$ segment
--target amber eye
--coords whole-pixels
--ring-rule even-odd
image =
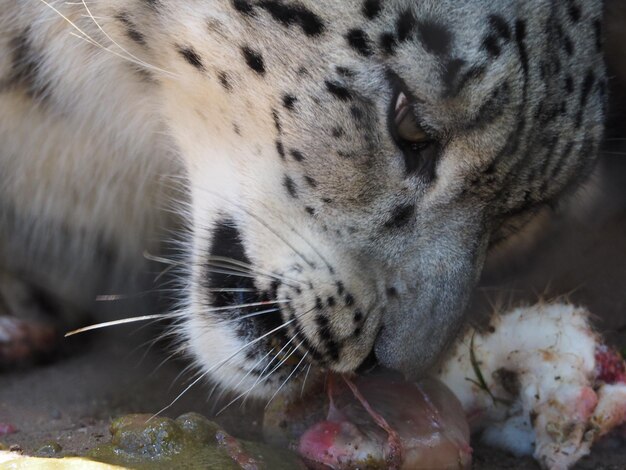
[[[411,174],[418,173],[425,178],[433,178],[437,159],[440,148],[435,138],[419,124],[415,114],[415,108],[406,93],[399,89],[391,107],[389,123],[394,140],[403,153],[407,172]]]
[[[430,143],[431,139],[425,131],[418,124],[413,113],[407,96],[402,92],[400,92],[397,98],[395,108],[395,127],[398,138],[409,143],[420,144]]]

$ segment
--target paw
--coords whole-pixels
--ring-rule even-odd
[[[47,358],[57,349],[61,336],[58,328],[55,324],[55,318],[56,305],[40,291],[33,287],[4,273],[0,273],[0,368],[7,369],[19,365],[32,363]]]

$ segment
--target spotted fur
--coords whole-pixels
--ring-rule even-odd
[[[508,234],[508,227],[572,192],[591,171],[603,130],[606,84],[601,51],[601,0],[518,0],[512,1],[394,0],[181,0],[71,2],[30,0],[9,0],[0,16],[0,267],[49,287],[60,296],[87,302],[116,267],[140,266],[141,254],[165,237],[163,229],[175,227],[162,209],[173,202],[190,233],[184,244],[186,272],[180,274],[182,322],[177,326],[186,348],[205,374],[228,389],[270,397],[287,378],[303,375],[308,366],[353,372],[374,351],[379,362],[415,375],[430,367],[461,327],[465,305],[491,245]],[[395,139],[391,114],[398,89],[410,97],[417,122],[433,137],[429,150],[410,152]],[[109,265],[97,261],[103,246],[112,253]]]

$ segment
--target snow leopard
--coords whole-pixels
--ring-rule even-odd
[[[41,333],[44,314],[68,326],[113,282],[119,285],[146,267],[146,258],[176,239],[173,327],[182,348],[204,377],[231,391],[262,397],[295,390],[309,373],[356,371],[372,361],[415,378],[431,368],[462,328],[468,301],[491,248],[523,228],[543,208],[553,208],[581,185],[592,171],[603,135],[607,88],[602,51],[602,0],[577,0],[103,0],[68,2],[57,0],[4,0],[0,16],[0,356],[8,362],[37,351],[39,338],[54,338],[54,328]]]

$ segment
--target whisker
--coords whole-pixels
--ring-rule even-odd
[[[237,317],[237,320],[241,320],[254,317],[260,316],[266,314],[278,312],[281,310],[277,308],[274,309],[264,310],[262,311],[249,314],[243,316]]]
[[[165,407],[152,416],[150,420],[158,416],[173,406],[184,394],[201,380],[209,374],[214,372],[220,368],[235,357],[241,352],[251,346],[261,341],[270,335],[286,327],[295,321],[294,319],[288,321],[259,337],[249,342],[237,350],[229,356],[208,369],[188,386]]]
[[[202,310],[203,313],[209,313],[230,310],[242,308],[247,308],[263,306],[282,304],[286,304],[292,302],[288,300],[276,300],[274,301],[266,301],[250,303],[223,307],[216,307]]]
[[[143,257],[150,261],[158,262],[159,263],[169,265],[182,265],[186,264],[184,262],[172,260],[152,254],[146,250],[145,249],[142,255],[143,255]]]
[[[309,266],[313,268],[314,264],[290,243],[269,225],[258,216],[250,211],[245,207],[230,200],[224,197],[220,194],[203,187],[200,188],[200,190],[211,194],[241,210],[254,219],[288,247]],[[173,178],[185,178],[177,175],[169,175]]]
[[[65,15],[52,5],[46,0],[39,0],[45,5],[53,11],[77,31],[81,34],[79,35],[74,32],[70,32],[70,35],[85,41],[94,46],[104,51],[127,61],[171,75],[178,78],[179,76],[165,70],[160,69],[142,61],[138,61],[112,50],[107,48],[94,39]]]
[[[307,369],[301,390],[301,392],[300,397],[302,398],[304,394],[306,384],[310,371],[312,367],[312,363],[309,363],[309,365]]]
[[[209,259],[213,261],[214,265],[219,267],[215,261],[222,262],[229,264],[235,265],[247,270],[247,272],[253,272],[266,275],[282,281],[285,280],[293,282],[302,285],[302,282],[292,278],[283,275],[279,275],[270,271],[263,270],[250,264],[248,264],[232,258],[228,258],[217,256],[210,256]]]
[[[270,350],[258,361],[252,366],[249,370],[240,380],[235,386],[234,388],[236,388],[243,383],[246,378],[250,376],[251,373],[274,351]],[[245,394],[248,391],[246,391],[236,397],[216,413],[215,416],[217,417]]]
[[[74,330],[67,332],[64,336],[65,338],[73,336],[82,333],[108,327],[115,326],[137,322],[152,320],[159,320],[173,317],[173,314],[158,314],[154,315],[148,315],[136,317],[128,318],[96,324]]]
[[[248,275],[253,278],[252,274],[256,274],[257,276],[269,278],[281,281],[282,282],[293,287],[297,287],[297,285],[303,285],[303,283],[294,279],[290,279],[290,278],[265,271],[253,267],[247,268],[239,268],[236,266],[234,267],[227,264],[226,265],[219,263],[211,261],[207,261],[207,265],[228,270],[232,270],[232,275],[239,275],[241,274]]]
[[[190,384],[168,405],[159,411],[146,421],[149,422],[160,415],[171,407],[194,386],[207,376],[209,373],[209,371],[204,371],[206,372],[202,373]]]
[[[270,399],[265,407],[266,411],[274,399],[280,392],[299,368],[308,355],[308,352],[303,355],[303,356],[299,362],[294,368],[290,374],[276,391]]]
[[[161,72],[170,75],[178,77],[179,76],[168,71],[154,66],[144,61],[133,54],[118,43],[103,29],[96,19],[92,14],[86,2],[84,0],[81,2],[87,12],[89,17],[91,18],[96,26],[109,41],[120,49],[123,53],[127,55],[127,59],[133,59],[137,64],[142,65],[153,70]]]
[[[278,368],[280,368],[284,363],[289,358],[291,353],[297,349],[297,348],[292,349],[286,357],[279,361],[279,362],[269,373],[265,374],[265,373],[271,366],[281,355],[284,350],[297,338],[294,336],[275,354],[271,361],[266,365],[250,388],[236,397],[235,401],[244,396],[247,396],[242,403],[242,407],[245,404],[249,395],[258,385],[267,381]]]

